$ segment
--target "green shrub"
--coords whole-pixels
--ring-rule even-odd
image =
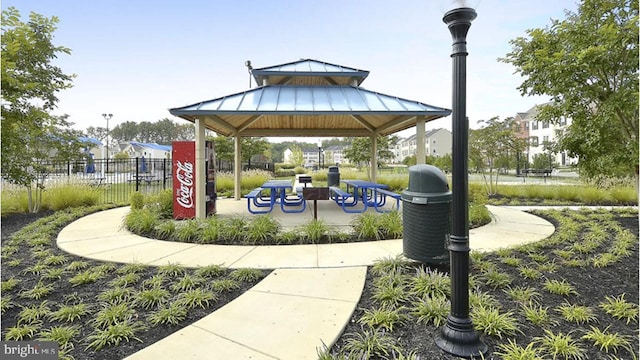
[[[130,195],[129,199],[132,211],[133,210],[139,210],[143,208],[144,206],[144,202],[145,198],[138,190]]]
[[[241,181],[241,189],[247,189],[247,190],[256,188],[261,186],[265,182],[270,179],[272,179],[272,175],[270,172],[263,170],[257,170],[253,170],[243,171]]]
[[[318,183],[322,182],[326,183],[328,180],[328,170],[324,169],[325,170],[321,170],[315,171],[312,175],[312,180],[314,183]]]
[[[255,216],[249,221],[245,236],[245,243],[250,244],[255,244],[267,242],[271,239],[275,239],[281,227],[280,223],[274,218],[267,215]]]
[[[303,168],[305,167],[297,166],[299,167],[295,167],[294,172],[294,174],[303,174],[307,173],[307,169]]]
[[[145,197],[145,206],[153,212],[157,214],[159,218],[166,219],[171,219],[173,216],[173,194],[172,189],[165,189],[155,194]]]
[[[42,210],[60,210],[68,208],[84,206],[92,206],[98,204],[103,190],[99,188],[93,187],[86,185],[64,185],[47,188],[43,195],[42,206]]]
[[[286,170],[282,169],[284,170],[276,170],[275,172],[275,176],[279,178],[286,177],[292,177],[296,175],[296,172],[293,170]]]
[[[151,210],[144,208],[146,209],[133,210],[128,213],[125,218],[125,224],[126,228],[135,233],[142,234],[151,234],[158,223],[158,214],[151,211]]]
[[[408,187],[408,176],[405,174],[386,174],[378,176],[377,181],[379,183],[384,184],[388,186],[388,190],[396,192],[400,192]]]
[[[296,166],[295,164],[289,163],[276,163],[275,165],[275,169],[276,171],[282,169],[288,169],[290,170],[295,168]]]
[[[234,189],[234,176],[232,172],[216,172],[216,192],[232,192]]]

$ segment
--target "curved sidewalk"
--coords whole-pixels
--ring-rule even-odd
[[[202,245],[161,241],[137,236],[122,228],[122,221],[129,208],[118,208],[93,214],[77,220],[63,229],[57,237],[58,246],[69,253],[93,259],[126,263],[136,262],[154,265],[177,263],[191,267],[218,263],[231,268],[249,267],[253,268],[276,269],[257,285],[220,309],[133,354],[126,359],[317,359],[317,351],[325,344],[330,348],[341,334],[357,305],[365,283],[367,267],[378,259],[395,256],[402,253],[402,240],[393,240],[339,244],[271,246]],[[490,250],[539,240],[553,234],[554,226],[540,218],[516,209],[488,206],[494,220],[490,224],[470,231],[471,249]],[[338,214],[334,224],[328,221],[328,226],[345,226],[345,217]]]
[[[402,239],[381,241],[333,244],[260,246],[208,245],[164,241],[142,237],[131,233],[122,227],[123,218],[130,209],[125,207],[95,213],[77,220],[63,229],[58,236],[57,241],[58,247],[69,253],[92,259],[125,263],[135,262],[158,266],[170,263],[193,267],[217,264],[232,268],[256,268],[265,269],[288,268],[317,268],[359,266],[371,265],[378,259],[395,256],[402,253]],[[517,209],[492,206],[487,206],[492,214],[493,220],[490,224],[470,230],[470,246],[472,250],[489,251],[539,240],[553,234],[554,226],[545,220]]]

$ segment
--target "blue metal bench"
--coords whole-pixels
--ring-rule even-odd
[[[374,207],[377,212],[389,212],[390,210],[379,209],[386,204],[386,198],[387,196],[391,197],[396,200],[395,210],[399,210],[400,208],[401,194],[390,191],[383,189],[374,189],[375,198]]]
[[[329,187],[330,193],[330,199],[334,201],[343,208],[344,211],[348,213],[361,213],[365,211],[367,207],[366,203],[363,201],[364,208],[361,210],[351,210],[347,207],[354,207],[358,202],[354,195],[348,192],[343,190],[338,187],[333,186]],[[347,202],[348,198],[353,200],[351,202]]]
[[[270,201],[265,201],[262,194],[263,188],[256,188],[244,196],[247,200],[247,207],[249,212],[253,214],[263,214],[271,212],[273,209],[273,203],[269,200]],[[253,210],[251,206],[253,202],[254,207],[263,208],[269,208],[264,210]]]

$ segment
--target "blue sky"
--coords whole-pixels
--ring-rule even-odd
[[[138,0],[89,1],[85,0],[3,0],[2,9],[15,5],[25,21],[31,11],[47,16],[57,16],[60,20],[53,43],[72,49],[71,55],[63,55],[57,62],[66,73],[76,74],[73,88],[60,93],[59,114],[68,114],[77,129],[106,125],[101,113],[113,113],[110,127],[126,121],[155,121],[167,118],[184,122],[168,113],[168,109],[220,97],[248,89],[249,77],[244,62],[251,59],[254,69],[309,58],[370,71],[362,86],[366,89],[451,109],[451,36],[441,18],[446,11],[459,5],[449,0],[358,1],[340,0],[308,1],[303,0],[273,1]],[[576,1],[558,0],[476,0],[466,2],[479,13],[468,34],[467,113],[473,128],[478,120],[498,116],[502,118],[526,111],[547,98],[522,97],[516,88],[522,80],[510,65],[497,62],[510,50],[509,40],[525,35],[527,29],[545,27],[554,19],[564,19],[564,9],[576,11]],[[450,117],[427,124],[427,129],[439,127],[451,128]],[[409,136],[412,131],[405,131],[399,135]]]

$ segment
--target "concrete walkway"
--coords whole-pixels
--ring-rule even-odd
[[[125,263],[135,262],[153,265],[176,263],[190,267],[219,264],[232,268],[276,269],[256,286],[217,311],[132,355],[127,359],[317,359],[317,350],[325,344],[329,348],[341,334],[358,302],[364,285],[367,267],[379,259],[396,256],[402,253],[402,240],[392,240],[342,244],[255,246],[204,245],[161,241],[137,236],[122,228],[122,220],[129,208],[118,208],[89,215],[74,222],[63,229],[57,239],[58,247],[70,253],[92,259]],[[490,224],[470,231],[470,248],[486,251],[540,240],[552,234],[555,228],[545,220],[517,209],[488,206],[494,220]],[[332,202],[318,202],[318,215],[328,226],[348,229],[355,215],[346,214]],[[246,201],[218,200],[218,216],[248,216]],[[299,214],[285,214],[276,209],[272,214],[286,227],[295,227],[311,221],[312,210]]]

